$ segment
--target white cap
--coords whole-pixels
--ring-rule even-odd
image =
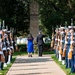
[[[9,33],[12,31],[7,31]]]
[[[75,26],[72,27],[75,28]]]
[[[57,28],[60,30],[61,30],[61,28]]]
[[[2,31],[6,32],[7,30],[8,29],[3,29]]]
[[[69,28],[65,26],[64,28],[65,30]]]
[[[73,28],[73,26],[68,26],[68,28]]]
[[[60,27],[61,29],[65,29],[65,27]]]

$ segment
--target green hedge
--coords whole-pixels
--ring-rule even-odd
[[[18,44],[19,51],[22,51],[27,52],[27,45],[25,44]]]
[[[27,52],[27,45],[25,44],[18,44],[19,51],[22,51]],[[45,43],[44,46],[44,51],[49,51],[50,49],[50,43]],[[34,45],[34,49],[36,53],[38,49],[37,45]]]
[[[50,43],[45,43],[44,46],[44,51],[49,51],[50,49]]]

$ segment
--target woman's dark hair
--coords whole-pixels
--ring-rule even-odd
[[[32,37],[31,38],[33,37],[32,34],[30,34],[29,33],[28,38]]]

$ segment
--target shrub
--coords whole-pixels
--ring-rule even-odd
[[[19,51],[27,52],[27,45],[25,44],[18,44]]]
[[[44,46],[44,51],[49,51],[50,49],[50,43],[45,43]]]

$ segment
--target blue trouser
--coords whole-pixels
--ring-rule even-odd
[[[71,73],[75,72],[75,54],[72,55],[71,64]]]
[[[57,50],[54,50],[54,51],[56,58],[58,58],[58,54]]]
[[[70,68],[71,66],[71,59],[68,59],[68,54],[70,47],[70,45],[67,45],[66,55],[65,59],[66,63],[66,68]]]
[[[56,50],[54,48],[54,53],[56,57]]]
[[[58,54],[57,50],[54,50],[54,51],[56,58],[58,58]]]
[[[66,64],[66,68],[70,68],[71,66],[71,59],[65,58]]]
[[[59,53],[57,49],[56,52],[56,57],[59,58]]]
[[[0,71],[1,69],[1,63],[3,62],[0,62]]]
[[[54,48],[54,52],[56,55],[56,50]]]

